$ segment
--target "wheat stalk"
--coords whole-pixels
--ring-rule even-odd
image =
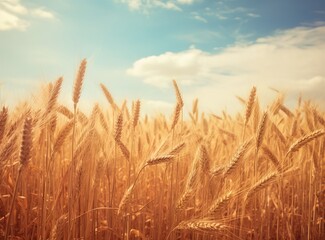
[[[23,130],[21,147],[20,154],[20,164],[21,164],[19,168],[16,182],[11,202],[10,207],[7,224],[6,223],[5,236],[5,240],[9,239],[8,238],[9,230],[9,226],[11,222],[11,218],[15,201],[16,199],[18,187],[18,183],[20,182],[21,174],[24,166],[25,167],[26,167],[31,157],[32,139],[32,119],[28,117],[28,118],[25,119],[24,124]]]

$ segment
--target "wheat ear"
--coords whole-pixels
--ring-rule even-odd
[[[21,165],[26,166],[29,161],[31,157],[32,139],[32,120],[31,118],[27,118],[24,123],[23,133],[22,140],[21,148],[20,153],[20,161]]]
[[[114,100],[111,94],[104,84],[100,83],[100,86],[107,100],[113,109],[115,110],[117,106],[116,105]]]
[[[119,141],[117,141],[117,143],[122,153],[127,160],[129,160],[130,155],[130,151],[128,149],[124,144],[123,142]]]
[[[176,208],[179,209],[184,209],[187,202],[193,197],[194,197],[195,190],[192,188],[186,188],[185,190],[177,202]]]
[[[56,104],[63,80],[63,77],[59,77],[61,78],[57,79],[55,83],[51,92],[47,107],[46,113],[50,113],[53,109]]]
[[[277,178],[278,174],[277,172],[272,172],[261,179],[249,189],[246,195],[246,199],[252,195],[253,194],[263,189],[269,185],[271,183]]]
[[[135,103],[133,111],[132,122],[133,127],[134,129],[137,125],[139,120],[140,110],[141,103],[140,100],[137,100]]]
[[[83,59],[80,64],[78,72],[75,80],[73,94],[73,99],[74,107],[75,109],[77,104],[78,104],[81,92],[81,90],[84,78],[87,63],[86,59]]]
[[[256,151],[257,153],[262,143],[263,138],[265,133],[267,123],[268,115],[266,111],[263,115],[263,116],[259,124],[257,132],[256,141]]]
[[[214,214],[220,209],[224,207],[234,195],[234,193],[233,191],[229,191],[214,201],[208,211],[208,214]]]
[[[176,155],[180,153],[185,146],[185,143],[183,143],[185,142],[181,143],[176,146],[168,152],[168,155]]]
[[[281,172],[282,171],[282,167],[281,164],[277,158],[268,147],[264,146],[262,146],[262,149],[264,153],[271,161],[276,168],[277,168],[278,172]]]
[[[323,129],[319,129],[299,139],[291,145],[289,149],[286,154],[287,157],[290,153],[292,153],[298,151],[301,147],[305,145],[311,141],[325,134],[325,130]]]
[[[249,146],[251,142],[251,139],[244,142],[244,143],[240,145],[232,158],[230,162],[225,168],[223,174],[225,176],[226,176],[232,173],[236,168],[239,164],[240,161],[243,157],[247,151]]]
[[[73,121],[69,121],[71,122],[66,123],[63,128],[62,128],[58,134],[56,139],[54,145],[51,158],[53,158],[55,153],[58,151],[63,144],[66,138],[70,132],[73,126]]]
[[[118,116],[117,120],[115,124],[115,127],[114,138],[116,142],[119,142],[121,139],[123,124],[123,114],[121,111]]]
[[[180,105],[181,109],[184,105],[183,99],[178,86],[176,80],[173,80],[173,85],[175,90],[175,94],[177,99],[177,103]]]
[[[176,228],[175,229],[189,230],[202,231],[213,232],[217,231],[221,231],[225,229],[226,227],[227,226],[222,223],[217,221],[218,220],[204,219],[200,219],[196,220],[189,220],[180,222]]]
[[[254,86],[251,90],[248,102],[247,101],[245,116],[245,121],[244,125],[246,126],[248,122],[252,112],[253,106],[255,100],[256,92],[256,87]]]
[[[8,115],[8,109],[4,107],[3,107],[1,112],[0,113],[0,142],[1,144],[4,135],[7,121]]]
[[[73,117],[73,113],[66,107],[62,105],[61,105],[57,108],[57,112],[61,113],[62,114],[68,118],[68,119],[72,119]]]
[[[182,107],[179,103],[177,103],[174,110],[173,118],[171,126],[171,128],[169,129],[173,130],[178,122],[180,117],[180,114]]]
[[[148,161],[147,159],[146,165],[156,165],[158,164],[165,163],[169,162],[174,159],[174,155],[160,155],[162,156],[157,156],[149,159]]]

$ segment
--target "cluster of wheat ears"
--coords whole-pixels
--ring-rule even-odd
[[[284,106],[282,94],[264,111],[260,107],[254,86],[246,100],[238,97],[243,105],[243,113],[231,116],[224,112],[220,115],[199,113],[198,100],[194,100],[188,119],[184,117],[183,99],[177,83],[173,81],[176,98],[176,103],[173,116],[167,119],[164,115],[140,117],[140,100],[134,101],[130,110],[125,102],[119,107],[104,84],[99,85],[108,102],[107,106],[94,105],[90,114],[84,114],[78,108],[87,62],[82,60],[74,84],[72,111],[58,102],[63,77],[47,85],[43,93],[42,103],[35,106],[28,102],[20,104],[14,109],[3,107],[0,116],[0,239],[217,239],[325,239],[325,137],[325,114],[310,102],[299,100],[294,111]]]

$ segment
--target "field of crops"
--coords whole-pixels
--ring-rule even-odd
[[[291,109],[285,107],[281,93],[266,110],[259,106],[258,91],[255,87],[243,98],[233,99],[242,103],[243,110],[234,116],[224,112],[220,115],[206,114],[200,111],[199,101],[194,99],[191,112],[184,112],[182,95],[176,81],[172,82],[175,92],[175,108],[172,116],[147,116],[141,113],[141,101],[136,99],[128,109],[126,102],[118,104],[103,83],[99,86],[108,101],[106,105],[94,105],[92,112],[84,113],[79,110],[79,105],[87,62],[83,60],[77,73],[71,97],[75,108],[69,109],[58,100],[63,77],[48,85],[42,94],[42,102],[36,105],[29,100],[12,108],[2,107],[0,114],[0,239],[191,239],[203,240],[222,239],[325,239],[325,113],[311,102],[297,99],[297,108]]]

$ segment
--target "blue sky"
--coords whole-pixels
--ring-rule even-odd
[[[195,97],[199,98],[202,109],[211,112],[226,109],[230,112],[241,108],[234,95],[246,97],[252,85],[256,85],[263,101],[267,104],[276,96],[267,87],[274,87],[286,93],[288,104],[293,104],[300,93],[305,97],[314,99],[320,106],[325,106],[325,96],[320,89],[325,88],[325,46],[325,2],[321,0],[306,1],[302,0],[245,1],[239,0],[208,1],[204,0],[146,0],[80,1],[0,0],[0,81],[1,93],[0,100],[2,104],[11,105],[23,99],[38,88],[42,82],[54,81],[60,76],[64,76],[64,82],[61,100],[68,104],[72,102],[71,98],[73,81],[77,67],[82,58],[87,58],[88,64],[84,87],[81,98],[81,105],[88,109],[95,100],[104,104],[104,98],[100,92],[99,83],[104,83],[119,102],[127,97],[129,103],[135,99],[141,99],[145,112],[160,111],[170,112],[175,100],[171,82],[175,78],[182,89],[187,109],[191,108],[190,104]]]

